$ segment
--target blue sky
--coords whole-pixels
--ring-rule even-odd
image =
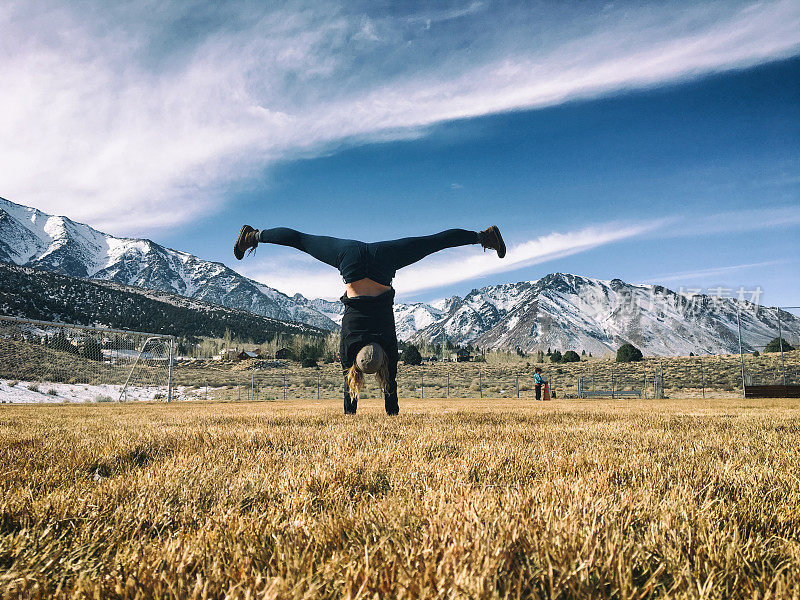
[[[473,247],[446,251],[400,273],[395,283],[403,300],[431,300],[490,284],[532,279],[556,271],[689,288],[763,288],[763,303],[800,305],[800,5],[781,2],[565,3],[451,2],[432,10],[422,3],[287,3],[274,11],[236,2],[219,9],[210,3],[119,4],[110,9],[99,3],[7,3],[0,10],[0,44],[10,59],[0,64],[0,77],[16,83],[0,102],[0,131],[9,142],[1,151],[0,196],[70,217],[120,235],[140,236],[226,264],[284,292],[335,298],[342,292],[338,273],[290,249],[264,246],[240,264],[231,256],[232,239],[243,221],[258,227],[289,226],[310,232],[371,241],[434,232],[443,228],[500,226],[510,249],[504,262]]]

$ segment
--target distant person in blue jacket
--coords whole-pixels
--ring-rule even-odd
[[[536,366],[533,378],[535,386],[535,398],[537,401],[541,400],[542,385],[547,381],[541,376],[542,369]]]

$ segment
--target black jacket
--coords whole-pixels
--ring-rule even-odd
[[[398,348],[393,309],[395,290],[391,289],[377,296],[361,296],[350,298],[346,294],[341,297],[341,302],[346,306],[341,326],[340,356],[343,369],[347,369],[354,363],[357,353],[366,343],[373,342],[380,344],[386,353],[390,364],[396,364],[398,359]]]

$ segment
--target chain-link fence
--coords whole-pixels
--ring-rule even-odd
[[[260,360],[225,361],[177,359],[170,370],[173,341],[169,336],[0,317],[0,401],[79,401],[152,399],[175,399],[239,401],[249,400],[342,399],[344,378],[339,364],[321,364],[316,368],[302,368],[295,362],[284,360]],[[416,367],[399,363],[398,386],[400,398],[534,398],[533,369],[541,368],[555,398],[582,398],[741,397],[745,385],[800,385],[800,343],[795,320],[787,330],[781,323],[797,318],[782,310],[759,308],[776,314],[767,326],[742,312],[742,353],[675,357],[646,357],[640,362],[618,363],[608,357],[600,359],[583,356],[578,363],[553,363],[547,356],[541,364],[525,358],[509,360],[487,351],[484,362],[428,362]],[[383,396],[373,376],[366,377],[363,397],[376,398]]]
[[[206,400],[240,401],[244,400],[341,399],[344,391],[344,378],[338,365],[322,365],[316,368],[303,369],[288,361],[254,361],[242,370],[228,370],[223,365],[209,366],[201,363],[178,365],[175,372],[179,398]],[[496,366],[472,363],[443,363],[411,366],[400,363],[398,370],[398,393],[401,398],[435,399],[454,398],[510,398],[535,399],[534,370],[535,366]],[[591,366],[587,363],[569,366],[539,365],[550,386],[552,397],[591,397],[595,396],[657,398],[664,397],[662,366],[645,365],[617,367],[608,361],[595,361]],[[367,375],[361,397],[378,398],[383,395],[374,377]]]
[[[591,398],[595,397],[632,398],[694,397],[701,398],[742,397],[741,359],[738,354],[679,357],[646,357],[640,362],[618,363],[611,359],[586,359],[573,363],[551,363],[547,357],[543,363],[520,361],[508,364],[493,364],[488,352],[489,363],[462,363],[442,362],[411,366],[400,363],[398,369],[398,390],[401,398],[433,399],[440,398],[510,398],[533,399],[535,395],[533,377],[535,368],[539,366],[555,398]],[[179,361],[175,370],[176,394],[178,398],[234,401],[247,400],[342,399],[344,378],[339,364],[321,364],[317,367],[303,368],[293,361],[255,359],[227,364],[209,361]],[[764,352],[757,356],[745,355],[746,372],[755,382],[778,383],[783,379],[783,365],[788,383],[800,383],[800,350],[781,353]],[[366,376],[362,397],[379,399],[382,395],[373,376]]]
[[[746,397],[777,397],[781,396],[800,397],[800,369],[795,359],[796,348],[800,347],[800,335],[797,331],[798,315],[800,307],[794,306],[776,308],[758,307],[754,310],[740,310],[737,314],[740,372],[740,385]],[[756,322],[752,315],[761,312],[761,319]],[[770,323],[768,327],[764,328],[764,322]]]
[[[31,320],[0,316],[0,401],[10,402],[73,401],[103,401],[171,399],[171,376],[174,343],[171,336]]]

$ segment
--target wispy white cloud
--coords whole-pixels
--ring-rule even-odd
[[[796,226],[800,225],[800,205],[788,205],[780,207],[752,208],[709,214],[694,215],[690,217],[675,217],[673,226],[660,232],[660,237],[678,237],[729,233],[734,234],[767,229]]]
[[[475,1],[465,6],[444,10],[425,12],[413,15],[407,18],[407,22],[412,23],[424,23],[428,30],[432,24],[449,21],[470,15],[479,11],[485,7],[484,2]]]
[[[362,14],[332,3],[282,3],[278,9],[243,3],[196,5],[182,2],[160,3],[157,11],[148,3],[9,2],[0,7],[0,78],[5,84],[0,99],[0,193],[9,199],[71,216],[116,233],[129,233],[187,222],[203,212],[218,209],[220,191],[283,158],[326,151],[335,144],[396,136],[417,135],[437,122],[523,108],[542,107],[749,65],[796,54],[800,49],[800,5],[794,0],[777,0],[752,3],[621,4],[605,10],[521,6],[509,11],[473,1],[440,13]]]
[[[657,229],[661,223],[655,222],[630,224],[612,223],[584,228],[573,232],[553,233],[510,246],[504,259],[498,259],[493,251],[475,254],[475,248],[462,248],[443,254],[437,254],[398,272],[395,284],[401,295],[437,288],[494,274],[512,271],[579,253],[604,245],[635,237]]]
[[[659,220],[642,224],[608,223],[571,232],[553,233],[510,246],[504,259],[498,259],[494,251],[480,252],[480,248],[472,246],[452,249],[433,255],[399,271],[393,284],[400,297],[424,290],[438,288],[498,273],[512,271],[586,251],[604,245],[641,235],[653,230],[660,225]],[[307,297],[335,298],[341,295],[343,288],[342,279],[334,268],[322,266],[314,260],[303,258],[277,261],[271,260],[248,267],[242,272],[253,278],[287,293],[300,293]]]
[[[662,274],[647,277],[641,284],[660,284],[668,282],[679,281],[691,282],[702,280],[708,282],[713,278],[720,277],[724,277],[737,272],[774,266],[788,263],[787,259],[778,259],[774,260],[715,267]]]
[[[462,247],[435,254],[398,272],[393,284],[399,297],[412,295],[421,291],[441,288],[494,274],[513,271],[629,239],[642,238],[656,240],[675,235],[705,235],[709,233],[743,233],[782,226],[791,226],[800,223],[800,209],[786,207],[782,209],[750,209],[710,214],[693,219],[677,216],[656,217],[646,222],[609,222],[569,232],[557,232],[509,246],[506,259],[498,259],[494,252],[478,253],[475,247]],[[341,295],[343,284],[337,271],[304,254],[265,246],[260,257],[266,252],[271,252],[269,260],[257,260],[242,264],[239,270],[245,275],[290,294],[300,293],[307,297],[334,299]],[[642,283],[662,284],[677,281],[708,281],[742,271],[770,267],[789,263],[788,259],[773,260],[658,274],[645,278]]]
[[[237,271],[250,278],[290,295],[299,293],[310,299],[319,298],[334,300],[340,297],[344,290],[344,283],[337,270],[293,249],[284,251],[274,246],[265,246],[261,245],[254,259],[238,265]],[[269,259],[261,258],[269,253]]]

